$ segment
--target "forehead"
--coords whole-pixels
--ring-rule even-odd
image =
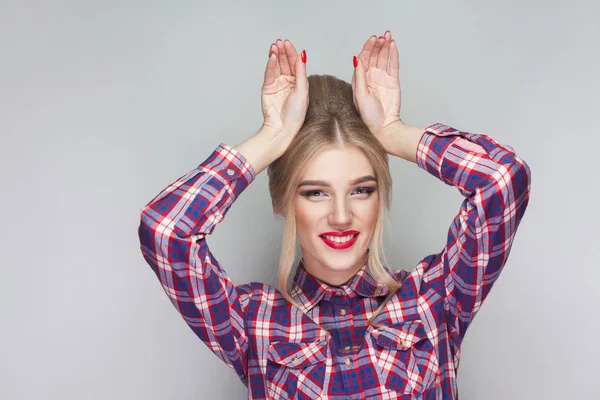
[[[308,162],[306,167],[302,175],[301,180],[310,180],[315,179],[333,181],[341,181],[345,182],[368,175],[375,175],[373,167],[362,150],[355,146],[346,146],[342,148],[331,146],[326,146],[312,157]]]

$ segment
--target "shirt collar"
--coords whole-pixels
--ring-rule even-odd
[[[293,280],[292,288],[290,292],[291,297],[301,306],[307,311],[311,310],[322,300],[328,301],[331,297],[341,295],[351,297],[358,295],[365,297],[377,297],[385,295],[389,292],[387,285],[377,282],[368,271],[366,265],[361,268],[349,281],[340,286],[331,286],[319,280],[307,272],[304,267],[301,260],[297,266],[297,270]]]

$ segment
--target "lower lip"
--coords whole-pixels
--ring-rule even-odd
[[[346,242],[342,243],[331,241],[322,236],[320,236],[324,243],[330,247],[334,249],[340,250],[349,248],[354,245],[354,243],[357,241],[358,235],[357,233],[353,238]]]

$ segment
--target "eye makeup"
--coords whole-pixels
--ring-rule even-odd
[[[377,190],[376,186],[362,186],[358,187],[352,191],[352,194],[362,195],[364,197],[368,197]],[[310,190],[305,190],[300,192],[300,195],[307,198],[314,197],[322,197],[326,193],[319,189],[312,189]],[[355,193],[360,192],[361,193]]]

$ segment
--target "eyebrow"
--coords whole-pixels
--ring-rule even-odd
[[[312,186],[331,187],[330,183],[322,180],[305,180],[299,183],[298,188],[305,186]],[[351,186],[354,185],[366,182],[373,181],[377,183],[377,179],[372,175],[368,175],[356,179],[349,182]]]

